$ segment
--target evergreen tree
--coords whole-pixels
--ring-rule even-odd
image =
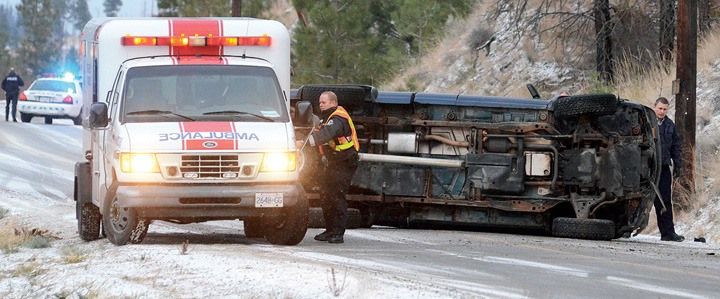
[[[9,40],[10,36],[8,35],[10,24],[10,10],[5,5],[0,5],[0,74],[4,74],[5,70],[9,68],[10,62],[10,54],[7,48],[9,48]]]
[[[409,58],[408,53],[419,53],[422,45],[428,46],[436,35],[442,32],[445,23],[450,15],[465,16],[475,2],[470,0],[432,1],[410,0],[371,0],[367,1],[335,0],[316,1],[312,0],[294,0],[293,4],[296,9],[308,22],[308,26],[296,29],[294,33],[293,62],[295,69],[294,84],[319,83],[345,83],[376,84],[394,75]]]
[[[122,0],[104,0],[103,4],[104,8],[104,13],[105,13],[107,17],[116,17],[118,12],[120,9],[122,5]]]
[[[73,23],[73,28],[79,31],[81,31],[85,25],[92,17],[89,11],[87,0],[74,0],[73,8],[69,14]]]
[[[52,0],[23,0],[15,7],[21,16],[21,24],[24,30],[23,36],[20,42],[20,46],[18,50],[18,54],[21,60],[29,69],[34,76],[45,72],[53,72],[49,67],[57,64],[60,59],[63,40],[54,35],[57,22],[62,18],[62,12],[57,7],[53,5]]]

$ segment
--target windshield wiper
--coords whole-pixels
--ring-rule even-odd
[[[244,115],[248,115],[262,119],[272,122],[274,122],[274,119],[264,116],[248,112],[243,111],[231,110],[226,110],[222,111],[216,111],[203,113],[203,115],[238,115],[236,114]]]
[[[196,120],[190,117],[175,113],[171,111],[159,110],[140,110],[142,111],[137,111],[126,113],[126,115],[154,115],[165,114],[169,114],[183,118],[191,121],[195,121]]]

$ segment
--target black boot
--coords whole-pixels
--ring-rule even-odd
[[[334,243],[338,244],[340,243],[344,243],[343,235],[339,235],[335,234],[337,235],[332,235],[328,240],[329,243]]]
[[[331,238],[332,234],[330,231],[327,230],[322,233],[315,236],[314,239],[318,241],[327,241]]]

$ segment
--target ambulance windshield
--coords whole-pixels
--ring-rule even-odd
[[[263,67],[223,65],[174,65],[172,66],[153,66],[132,68],[128,70],[124,87],[122,113],[124,122],[153,122],[186,121],[190,119],[197,121],[222,121],[287,122],[289,119],[281,89],[274,72],[271,68]]]

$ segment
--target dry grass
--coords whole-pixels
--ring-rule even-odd
[[[29,228],[22,226],[18,226],[13,224],[9,224],[0,231],[0,250],[2,250],[5,254],[18,252],[21,245],[30,248],[45,248],[50,246],[50,239],[58,239],[48,231],[34,228]]]
[[[78,263],[85,261],[87,258],[86,252],[77,247],[73,246],[69,246],[62,248],[61,253],[63,262],[67,264]]]
[[[28,240],[22,236],[15,235],[12,230],[8,229],[3,229],[5,230],[0,231],[0,248],[5,254],[14,253],[18,251],[18,247]]]

